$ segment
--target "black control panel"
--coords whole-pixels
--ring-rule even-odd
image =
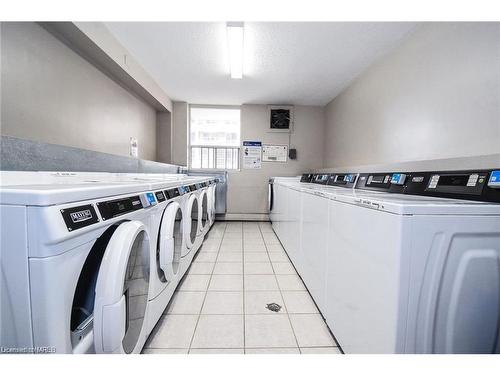
[[[168,199],[171,199],[179,196],[183,194],[182,192],[181,194],[181,189],[179,188],[172,188],[164,191],[165,194]]]
[[[101,202],[97,203],[97,206],[103,220],[109,219],[129,213],[143,208],[141,200],[139,196],[132,196],[130,197],[113,200]]]
[[[329,185],[335,186],[350,187],[348,188],[353,187],[356,181],[356,174],[331,174],[328,179],[326,184]]]
[[[314,174],[302,174],[300,181],[301,182],[305,182],[309,183],[312,182],[312,181]]]
[[[396,172],[365,174],[361,174],[356,185],[356,189],[382,191],[390,193],[395,193],[438,197],[469,200],[500,203],[500,170],[493,170],[443,171],[419,172]]]
[[[158,202],[162,202],[166,200],[166,196],[164,192],[162,191],[158,191],[154,193],[156,194],[155,195]]]
[[[69,232],[100,222],[93,205],[89,204],[80,206],[63,209],[60,210],[62,216],[67,228]]]
[[[455,171],[451,172],[447,171],[439,172],[419,172],[411,173],[406,189],[407,194],[454,198],[459,199],[484,201],[489,202],[496,202],[500,203],[500,189],[490,182],[495,176],[495,171],[480,170],[478,171]]]
[[[393,175],[402,175],[406,176],[408,174],[399,173],[395,173],[389,172],[387,173],[363,173],[359,175],[356,185],[356,189],[369,190],[386,192],[391,193],[404,193],[404,185],[393,183],[392,180]]]
[[[323,174],[314,174],[311,181],[313,183],[319,184],[326,185],[331,174],[325,173]]]

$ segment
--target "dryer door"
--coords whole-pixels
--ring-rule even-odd
[[[205,233],[207,231],[209,227],[208,206],[209,206],[208,199],[208,190],[204,190],[201,192],[199,204],[200,204],[199,210],[201,217],[201,231]]]
[[[211,185],[209,189],[210,215],[210,221],[212,225],[215,220],[216,210],[216,185],[214,184],[215,185]]]
[[[94,345],[97,353],[130,353],[140,351],[144,342],[143,326],[148,298],[149,282],[149,264],[150,244],[148,231],[144,224],[138,221],[129,221],[120,224],[113,234],[106,248],[97,279],[95,291],[94,316]],[[140,272],[136,272],[141,268]]]
[[[181,257],[182,239],[176,234],[176,221],[180,221],[181,226],[183,219],[181,205],[177,202],[172,202],[165,208],[161,222],[157,250],[157,263],[159,267],[160,278],[165,282],[171,282],[177,274],[179,269],[179,262]]]
[[[199,231],[199,210],[198,199],[195,194],[191,194],[186,204],[186,226],[185,235],[186,247],[188,251],[193,247],[195,241]]]

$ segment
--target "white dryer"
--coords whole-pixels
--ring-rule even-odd
[[[156,198],[145,183],[121,183],[83,182],[77,175],[65,176],[58,174],[37,173],[35,180],[23,177],[23,172],[15,172],[23,185],[5,185],[9,179],[3,180],[0,192],[2,231],[1,245],[2,299],[2,347],[48,347],[59,353],[139,353],[147,337],[148,303],[151,275],[150,260],[156,253],[151,239],[150,210],[156,203]]]

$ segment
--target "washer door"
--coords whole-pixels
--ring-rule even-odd
[[[216,195],[215,197],[216,191],[216,185],[211,185],[209,188],[209,194],[208,192],[209,198],[209,209],[210,221],[212,224],[215,220],[216,208]]]
[[[142,330],[148,298],[149,282],[149,255],[151,250],[148,231],[144,224],[138,221],[130,221],[120,224],[113,234],[106,248],[97,279],[95,291],[94,318],[94,345],[97,353],[130,353],[139,351],[144,343],[142,339]]]
[[[208,190],[203,190],[201,193],[200,198],[199,205],[200,203],[199,211],[201,215],[201,230],[202,232],[206,232],[209,226],[209,214],[208,209],[209,205],[208,200]]]
[[[160,228],[157,249],[157,259],[158,273],[161,280],[166,283],[171,282],[177,274],[179,269],[179,262],[182,255],[182,240],[177,234],[179,225],[176,226],[176,219],[182,226],[182,221],[183,219],[181,205],[177,202],[172,202],[168,204],[163,213]]]
[[[191,194],[191,195],[188,199],[186,206],[186,225],[185,236],[186,246],[189,251],[193,246],[199,231],[199,208],[198,199],[195,194]]]

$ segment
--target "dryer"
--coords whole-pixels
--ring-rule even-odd
[[[118,183],[84,182],[76,173],[71,175],[36,173],[34,179],[27,178],[22,172],[12,172],[23,185],[5,185],[9,179],[3,180],[0,192],[2,231],[1,245],[2,249],[1,269],[2,275],[2,347],[31,348],[44,347],[59,353],[140,353],[148,333],[148,299],[151,278],[150,259],[155,256],[150,223],[150,210],[158,202],[146,183]]]
[[[191,260],[186,243],[189,232],[187,232],[188,225],[186,221],[191,218],[186,215],[187,202],[190,198],[190,194],[185,194],[192,182],[198,181],[197,185],[206,183],[204,177],[193,178],[189,177],[184,177],[175,181],[154,182],[151,186],[159,203],[152,211],[152,229],[156,251],[156,258],[152,259],[151,269],[153,270],[152,284],[150,296],[150,314],[149,329],[153,329],[164,311],[185,271],[190,266]]]

